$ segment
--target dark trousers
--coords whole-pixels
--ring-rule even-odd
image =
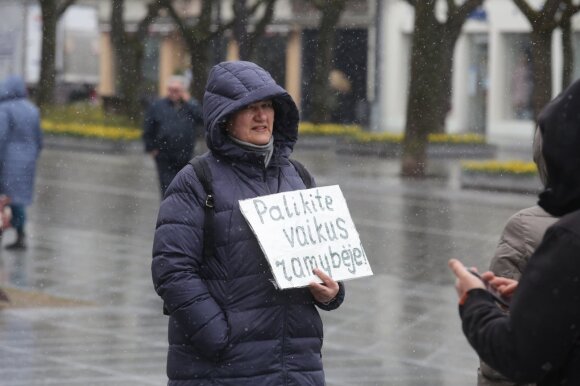
[[[26,213],[24,205],[10,204],[10,206],[12,213],[11,225],[17,232],[17,233],[21,234],[24,232],[24,228],[26,220]]]
[[[169,186],[176,174],[187,164],[189,160],[179,160],[173,159],[165,154],[161,153],[155,158],[158,174],[160,184],[161,196],[164,197],[168,186]]]

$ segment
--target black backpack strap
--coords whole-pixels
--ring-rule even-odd
[[[204,258],[211,257],[214,249],[213,230],[214,202],[214,196],[212,184],[212,174],[206,159],[196,155],[192,160],[188,161],[193,167],[197,177],[204,189],[206,194],[205,205],[204,236],[203,254]]]
[[[298,161],[294,159],[289,159],[289,160],[293,165],[307,188],[312,188],[314,185],[314,181],[311,175],[304,166],[303,164]]]

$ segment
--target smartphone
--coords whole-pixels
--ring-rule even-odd
[[[483,282],[485,286],[487,291],[491,294],[495,301],[507,308],[509,308],[509,299],[505,297],[500,293],[486,281],[484,280],[478,272],[466,268],[470,273],[477,277]]]

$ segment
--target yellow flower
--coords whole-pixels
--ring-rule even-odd
[[[529,175],[533,175],[537,174],[537,168],[535,163],[515,160],[509,161],[466,161],[461,164],[463,170],[470,172],[477,172],[493,174]]]
[[[374,132],[364,131],[361,126],[357,125],[323,124],[315,124],[308,122],[302,122],[299,126],[300,135],[338,136],[350,138],[356,142],[363,143],[401,143],[404,137],[404,133],[380,132]],[[481,135],[472,133],[448,134],[429,134],[428,139],[429,143],[452,144],[481,144],[485,143],[485,137]]]
[[[82,137],[99,138],[113,140],[138,140],[141,136],[141,132],[139,129],[124,127],[114,127],[96,124],[70,123],[55,122],[43,119],[41,125],[44,132],[53,134],[66,135],[70,135]]]

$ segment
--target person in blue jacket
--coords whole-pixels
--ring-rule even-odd
[[[297,106],[287,92],[274,81],[268,72],[251,62],[235,61],[219,63],[210,71],[203,102],[203,111],[208,152],[201,156],[211,172],[214,196],[211,229],[204,229],[206,193],[192,166],[188,165],[179,172],[169,187],[159,210],[153,248],[152,275],[156,291],[163,298],[165,310],[169,317],[169,346],[167,364],[168,384],[175,386],[214,385],[250,386],[314,385],[321,386],[325,384],[322,359],[323,326],[317,309],[332,310],[340,306],[344,298],[344,286],[320,271],[314,270],[323,283],[311,283],[309,287],[285,290],[275,289],[272,272],[257,240],[240,211],[238,200],[276,193],[304,189],[306,185],[289,159],[297,139],[299,118]],[[210,254],[204,252],[204,239],[213,234]]]
[[[36,163],[42,147],[42,132],[40,126],[40,113],[38,108],[28,100],[25,82],[20,76],[13,75],[6,78],[0,86],[0,193],[9,197],[12,214],[11,226],[16,230],[17,236],[15,241],[7,245],[7,249],[17,250],[26,248],[25,226],[26,222],[26,207],[32,203],[34,196],[34,184],[36,169]]]
[[[202,120],[200,108],[196,100],[187,93],[188,82],[185,77],[176,75],[170,78],[167,83],[167,96],[156,101],[148,108],[143,121],[143,139],[146,152],[154,159],[157,169],[161,194],[162,198],[167,188],[179,170],[183,168],[191,158],[195,147],[197,130],[202,124]]]

